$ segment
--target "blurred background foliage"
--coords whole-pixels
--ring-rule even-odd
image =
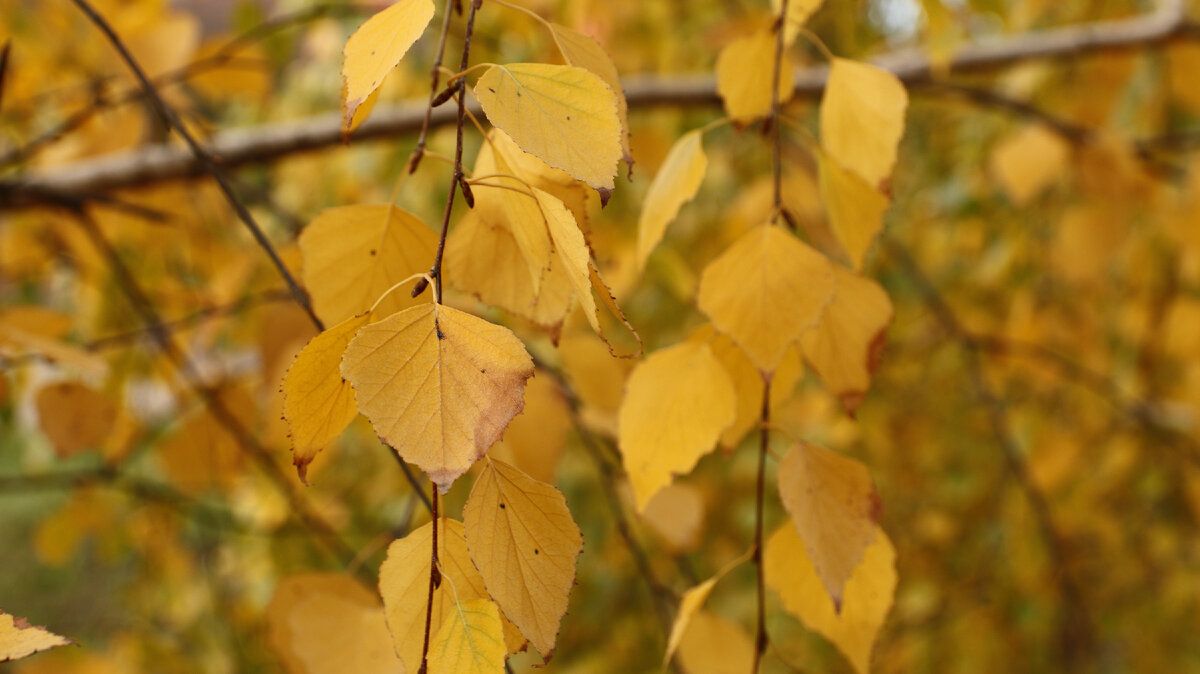
[[[884,500],[883,526],[896,545],[899,582],[894,607],[874,650],[879,672],[1191,671],[1200,668],[1200,242],[1200,41],[1185,38],[1135,49],[1026,61],[914,88],[884,236],[866,270],[885,285],[897,309],[873,388],[851,420],[809,373],[775,403],[777,424],[798,436],[859,457],[868,465]],[[291,513],[277,485],[242,455],[147,338],[112,273],[71,218],[48,208],[0,213],[0,606],[81,643],[7,666],[18,672],[276,671],[263,616],[278,580],[305,570],[345,570]],[[744,448],[712,454],[639,519],[612,464],[616,404],[630,363],[612,360],[579,319],[566,324],[558,347],[532,326],[456,295],[451,301],[514,328],[556,372],[538,372],[547,388],[508,451],[534,451],[565,495],[586,542],[552,672],[653,671],[666,643],[651,593],[611,508],[622,507],[655,581],[669,594],[693,586],[745,550],[753,537],[755,456]],[[130,188],[118,197],[170,215],[159,223],[113,209],[96,217],[182,345],[290,472],[278,387],[286,367],[314,331],[208,180]],[[119,32],[198,134],[329,113],[339,109],[341,46],[379,2],[97,0],[94,4]],[[757,126],[708,133],[709,174],[641,276],[632,255],[641,196],[675,138],[720,116],[718,107],[669,104],[631,111],[634,171],[603,211],[591,203],[590,236],[597,260],[649,350],[678,341],[703,322],[692,305],[699,271],[741,232],[768,217],[770,206],[770,149]],[[170,140],[113,51],[70,3],[57,0],[0,0],[0,40],[11,43],[0,108],[0,166],[11,177]],[[1150,1],[857,0],[826,3],[808,25],[837,54],[857,59],[908,48],[945,60],[963,45],[1074,24],[1131,17],[1155,9]],[[766,18],[768,3],[746,0],[527,0],[524,7],[598,37],[624,75],[694,76],[711,72],[719,48]],[[293,269],[300,267],[294,236],[322,207],[387,201],[415,140],[403,137],[299,154],[236,171],[238,189]],[[390,540],[428,517],[391,457],[360,419],[332,450],[318,456],[303,494],[357,552],[349,571],[370,583]],[[530,18],[484,1],[473,53],[479,61],[557,61],[549,36]],[[852,671],[837,651],[784,613],[771,597],[769,671]],[[815,244],[828,239],[813,163],[802,143],[789,143],[785,199]],[[398,204],[436,223],[449,185],[445,166],[429,160],[400,186]],[[386,82],[380,103],[426,99],[434,45],[431,30]],[[754,623],[753,569],[743,565],[718,587],[709,608],[744,626]],[[795,100],[786,112],[799,125],[815,130],[816,100]],[[822,63],[820,52],[802,39],[790,55],[801,65]],[[442,129],[430,143],[450,154],[453,131]],[[459,487],[446,502],[456,516],[468,491]],[[74,411],[71,420],[48,421],[57,406]],[[769,498],[768,528],[785,517]]]

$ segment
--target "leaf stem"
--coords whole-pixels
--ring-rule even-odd
[[[763,531],[765,484],[765,466],[769,448],[770,396],[770,379],[764,376],[763,383],[763,399],[761,411],[760,442],[756,490],[755,538],[753,550],[753,561],[756,568],[757,603],[757,617],[754,658],[751,674],[758,673],[762,654],[766,651],[769,641],[765,624],[765,592],[762,550],[763,546]],[[787,0],[783,0],[785,11]]]

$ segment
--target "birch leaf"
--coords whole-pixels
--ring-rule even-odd
[[[554,246],[556,261],[561,263],[576,299],[580,304],[591,327],[599,334],[600,328],[596,302],[592,294],[592,285],[590,269],[590,252],[586,242],[572,214],[561,201],[549,193],[532,187],[537,206],[540,210]]]
[[[342,72],[345,83],[343,102],[343,127],[348,129],[356,111],[366,98],[380,86],[387,74],[392,71],[415,41],[421,36],[433,16],[435,10],[433,0],[400,0],[389,7],[373,15],[350,36],[343,50],[344,58]]]
[[[843,596],[843,586],[861,560],[864,551],[875,539],[881,508],[880,499],[867,469],[862,463],[833,451],[802,442],[795,444],[779,465],[778,483],[781,499],[803,541],[809,557],[836,609],[840,609]]]
[[[810,16],[822,6],[824,0],[789,0],[784,33],[785,45],[791,45]],[[772,11],[777,17],[781,8],[781,0],[771,0]]]
[[[835,270],[836,291],[833,300],[826,308],[818,327],[803,336],[801,342],[806,357],[829,391],[838,397],[849,414],[853,414],[870,386],[873,373],[877,367],[885,342],[887,329],[893,319],[893,306],[885,290],[873,281],[837,266]]]
[[[311,221],[298,238],[304,261],[304,283],[311,295],[315,312],[326,325],[333,325],[368,310],[386,290],[411,275],[427,271],[434,257],[437,240],[437,234],[416,216],[404,210],[384,204],[335,207],[324,210]],[[407,293],[397,292],[389,295],[377,309],[383,316],[424,301],[410,298]]]
[[[872,186],[881,187],[891,173],[897,154],[897,147],[903,133],[907,94],[903,85],[892,73],[872,65],[835,57],[831,65],[828,81],[820,107],[819,120],[822,146],[841,165],[857,173]]]
[[[728,116],[739,122],[745,123],[770,115],[772,98],[772,86],[776,49],[776,37],[773,31],[763,30],[731,42],[718,55],[716,66],[717,90],[723,101]],[[790,98],[794,90],[793,67],[785,52],[781,65],[779,77],[779,103],[783,104]]]
[[[111,433],[117,414],[116,405],[104,394],[86,385],[75,382],[62,382],[44,386],[37,392],[36,403],[39,425],[50,441],[59,457],[68,457],[90,448],[98,447]]]
[[[647,258],[661,240],[669,224],[674,220],[683,204],[694,198],[702,183],[707,167],[707,159],[702,146],[702,134],[700,130],[694,130],[682,136],[672,147],[647,191],[638,224],[637,261],[639,269],[644,268]]]
[[[578,31],[556,23],[549,24],[556,44],[568,64],[574,66],[583,68],[597,75],[606,83],[616,96],[618,117],[621,125],[621,147],[624,161],[631,167],[633,163],[629,143],[629,127],[627,119],[627,104],[617,69],[611,58],[595,39]]]
[[[736,622],[701,609],[692,619],[681,641],[678,651],[678,659],[682,670],[690,674],[742,674],[749,671],[754,659],[754,642],[743,627]]]
[[[512,236],[521,254],[535,294],[540,293],[542,280],[553,256],[551,242],[535,199],[531,198],[525,184],[519,179],[508,177],[517,173],[505,154],[493,150],[494,142],[484,146],[477,158],[475,170],[476,175],[496,175],[481,183],[474,189],[477,195],[475,208],[471,210],[485,221],[506,228]]]
[[[357,331],[373,319],[370,312],[351,317],[317,335],[303,348],[289,368],[283,382],[282,391],[284,395],[283,412],[292,442],[293,461],[301,481],[307,483],[306,475],[308,466],[317,454],[342,433],[346,427],[358,414],[353,388],[343,379],[340,368],[343,353]]]
[[[745,352],[760,371],[769,374],[775,370],[788,346],[817,323],[824,307],[832,297],[834,286],[832,265],[825,257],[793,236],[774,226],[762,225],[751,229],[705,269],[701,277],[698,295],[699,308],[709,317],[717,330],[730,336]]]
[[[0,663],[23,658],[29,655],[56,647],[73,643],[71,640],[51,632],[42,627],[33,626],[24,618],[15,617],[0,610]]]
[[[845,656],[859,674],[867,674],[870,670],[871,653],[876,638],[892,605],[897,582],[894,547],[882,530],[878,530],[875,542],[868,547],[862,560],[845,585],[841,610],[836,610],[817,573],[794,526],[785,523],[767,541],[764,552],[765,584],[779,595],[787,612],[797,617],[810,629],[830,640]]]
[[[723,430],[734,422],[736,407],[736,396],[732,380],[705,343],[685,342],[653,353],[635,368],[628,380],[618,415],[618,443],[634,492],[638,510],[642,510],[657,491],[671,482],[673,475],[689,472],[700,458],[714,448]]]
[[[734,568],[750,559],[753,551],[747,553],[728,564],[712,577],[686,591],[681,599],[679,609],[669,635],[667,647],[661,668],[665,669],[680,644],[692,621],[700,611],[717,582]]]
[[[501,674],[505,671],[504,664],[507,653],[504,641],[503,628],[499,612],[495,604],[487,599],[479,598],[454,603],[453,608],[429,646],[428,661],[430,672],[449,672],[465,674]]]
[[[820,189],[827,211],[831,229],[856,270],[861,270],[866,254],[883,227],[883,218],[890,204],[889,199],[856,173],[841,166],[825,153],[818,153]]]
[[[424,470],[443,492],[501,437],[509,421],[522,410],[525,381],[533,374],[532,360],[519,339],[511,331],[461,311],[441,305],[427,304],[402,311],[361,329],[346,349],[340,370],[354,388],[360,410],[368,417],[380,438],[394,448],[402,458]]]
[[[358,672],[370,674],[395,672],[401,665],[394,651],[379,598],[349,575],[337,573],[304,573],[285,578],[278,583],[266,611],[268,644],[281,658],[288,671],[297,674],[336,674],[340,672]]]
[[[494,125],[507,133],[522,149],[604,193],[613,189],[616,166],[621,154],[621,126],[618,114],[617,96],[598,75],[580,67],[529,63],[516,63],[490,67],[476,82],[474,92],[488,118]]]
[[[418,672],[423,644],[430,572],[430,553],[433,522],[430,522],[390,544],[379,574],[379,591],[384,603],[385,617],[397,653],[408,672]],[[469,556],[462,523],[455,520],[442,518],[439,530],[439,561],[443,580],[434,590],[431,625],[443,625],[454,609],[455,602],[489,598],[484,583]],[[508,619],[502,618],[505,640],[510,654],[519,650],[525,641]]]
[[[547,662],[553,653],[561,619],[566,613],[570,591],[575,582],[576,560],[582,549],[582,536],[568,509],[563,495],[554,487],[534,479],[513,467],[496,460],[489,460],[477,479],[463,511],[468,548],[491,596]]]

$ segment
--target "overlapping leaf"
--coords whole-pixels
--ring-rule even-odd
[[[784,34],[785,44],[791,45],[810,16],[822,6],[824,0],[789,0],[784,25]],[[771,0],[772,11],[777,15],[782,7],[782,0]]]
[[[563,495],[552,486],[538,481],[501,461],[489,460],[477,479],[463,512],[469,550],[491,596],[546,660],[552,655],[561,619],[566,612],[570,590],[574,584],[576,559],[582,549],[582,537],[568,509]]]
[[[368,417],[381,439],[394,448],[402,458],[421,467],[444,493],[455,479],[463,473],[501,437],[509,421],[522,410],[525,381],[533,374],[532,360],[519,339],[511,331],[455,309],[433,303],[407,309],[361,329],[345,350],[341,368],[343,376],[353,385],[360,410]]]
[[[621,145],[624,159],[630,166],[633,162],[629,145],[629,128],[627,118],[627,105],[617,69],[611,58],[595,39],[578,31],[556,23],[551,23],[550,28],[555,41],[568,65],[580,67],[596,74],[609,86],[617,97],[618,115],[621,126]]]
[[[884,215],[890,204],[889,199],[856,173],[840,166],[837,161],[824,153],[819,153],[819,170],[821,194],[828,216],[830,227],[855,269],[862,269],[865,256],[882,228]]]
[[[873,186],[880,187],[891,173],[897,154],[897,147],[903,132],[907,95],[903,85],[893,74],[872,65],[840,58],[833,58],[828,81],[820,107],[821,146],[841,165],[855,172]]]
[[[478,598],[462,601],[455,601],[452,609],[441,627],[430,643],[428,657],[429,671],[462,674],[502,674],[505,670],[504,664],[507,653],[500,614],[495,604],[487,599]]]

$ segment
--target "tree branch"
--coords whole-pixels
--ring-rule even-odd
[[[1109,51],[1140,49],[1176,40],[1200,37],[1200,24],[1188,20],[1181,0],[1168,0],[1158,11],[1129,19],[1082,24],[964,46],[941,70],[920,50],[904,50],[883,55],[870,61],[894,74],[909,87],[946,79],[945,75],[983,72],[1034,59],[1050,59]],[[155,145],[84,161],[59,168],[0,181],[0,209],[40,204],[39,195],[105,191],[204,175],[205,165],[184,147]],[[338,112],[297,121],[273,123],[217,133],[207,145],[207,153],[223,168],[273,161],[286,156],[342,144],[342,116]],[[629,108],[720,106],[713,76],[642,76],[625,79],[624,86]],[[427,100],[380,107],[348,138],[353,143],[418,133],[426,119]],[[794,98],[815,98],[823,92],[829,71],[825,64],[797,71]],[[430,128],[456,123],[457,111],[448,107],[435,109],[429,118]],[[471,114],[481,114],[477,102],[467,105]]]

